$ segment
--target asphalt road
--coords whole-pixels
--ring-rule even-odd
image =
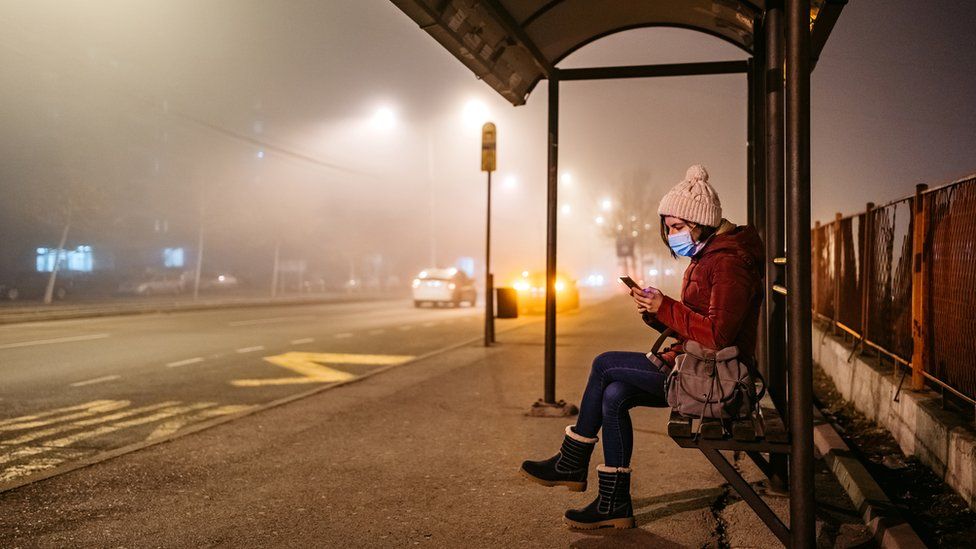
[[[321,386],[347,380],[480,336],[483,332],[482,308],[414,308],[409,300],[237,309],[30,323],[0,326],[0,483],[18,479],[129,444],[166,436],[197,423]],[[531,321],[531,319],[497,320],[499,328]]]

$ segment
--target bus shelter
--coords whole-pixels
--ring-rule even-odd
[[[559,93],[561,82],[602,79],[664,77],[743,73],[747,90],[747,188],[748,222],[756,226],[766,245],[766,291],[756,355],[775,407],[787,423],[787,440],[779,450],[727,441],[720,446],[698,447],[785,545],[800,548],[815,547],[815,520],[812,389],[810,179],[810,75],[847,0],[714,0],[650,1],[609,0],[597,3],[586,0],[390,0],[495,91],[515,106],[523,105],[541,79],[548,83],[548,146],[545,333],[544,396],[537,407],[558,416],[566,405],[555,398],[556,329],[555,294],[559,120]],[[563,69],[556,67],[561,60],[583,46],[617,32],[644,27],[677,27],[705,33],[729,42],[749,54],[747,60]],[[785,526],[719,453],[718,449],[742,449],[758,462],[773,484],[788,485],[790,500],[789,527]]]

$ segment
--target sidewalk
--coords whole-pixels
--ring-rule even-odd
[[[542,392],[542,322],[499,333],[497,347],[466,346],[317,395],[0,495],[0,546],[125,546],[454,547],[703,547],[776,547],[779,543],[744,503],[738,500],[699,452],[681,449],[665,435],[667,410],[639,408],[632,414],[636,431],[633,492],[638,529],[574,532],[561,524],[563,510],[587,504],[595,495],[595,483],[583,494],[538,486],[520,478],[516,471],[522,459],[547,457],[557,450],[565,424],[575,420],[527,418],[524,414]],[[638,321],[626,299],[615,299],[559,318],[557,396],[577,404],[593,357],[605,349],[643,350],[653,335]],[[818,515],[823,546],[847,546],[865,535],[860,518],[828,472],[818,474]],[[746,458],[736,462],[750,481],[763,477]],[[787,499],[767,495],[767,501],[787,521]],[[598,447],[592,466],[603,461]]]

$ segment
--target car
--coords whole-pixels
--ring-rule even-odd
[[[226,273],[207,275],[201,278],[200,285],[200,289],[214,291],[224,291],[238,288],[240,285],[240,280],[234,275]]]
[[[36,300],[43,299],[49,281],[50,273],[42,272],[25,272],[18,274],[6,282],[0,282],[0,299],[12,301],[21,300]],[[54,300],[64,300],[73,290],[74,282],[72,278],[59,274],[56,280],[52,295]]]
[[[420,307],[426,304],[435,305],[442,305],[446,304],[458,307],[462,302],[474,307],[478,295],[473,280],[465,273],[455,268],[444,269],[436,268],[422,270],[412,281],[412,294],[415,306]]]
[[[519,312],[524,314],[545,313],[546,289],[546,273],[542,271],[531,272],[523,271],[512,281],[512,287],[517,291]],[[555,284],[556,294],[556,308],[557,312],[580,308],[580,295],[576,280],[562,272],[557,272]]]
[[[164,294],[177,295],[183,293],[186,286],[185,277],[181,274],[159,273],[148,273],[142,276],[132,278],[120,284],[118,288],[118,293],[123,294],[146,296]]]

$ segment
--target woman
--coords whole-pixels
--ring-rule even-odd
[[[675,300],[653,287],[631,291],[637,310],[647,325],[659,331],[674,329],[678,342],[658,355],[621,351],[602,352],[595,360],[584,392],[576,425],[567,427],[560,452],[545,461],[524,461],[520,469],[524,476],[544,486],[564,485],[574,492],[586,490],[590,457],[602,426],[605,464],[598,466],[599,494],[587,507],[566,511],[564,520],[570,527],[588,529],[603,527],[629,528],[635,525],[629,489],[633,440],[629,409],[636,406],[666,407],[664,382],[685,340],[693,340],[712,350],[737,345],[741,356],[751,358],[754,353],[760,304],[763,298],[764,247],[755,229],[750,226],[736,226],[722,217],[721,204],[703,166],[695,165],[688,169],[686,177],[665,195],[659,206],[662,239],[670,247],[672,255],[690,257],[691,261],[684,274],[681,302]]]

